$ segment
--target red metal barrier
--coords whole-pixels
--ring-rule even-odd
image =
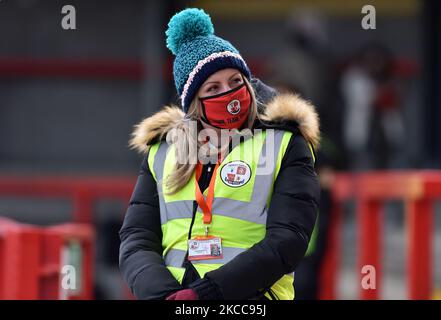
[[[136,177],[90,177],[72,176],[40,177],[0,176],[0,196],[27,197],[54,198],[66,198],[72,201],[73,206],[72,217],[72,221],[78,223],[86,223],[91,224],[93,220],[94,205],[97,200],[102,199],[120,199],[128,203],[136,181]],[[58,283],[54,271],[54,265],[48,264],[43,272],[49,276],[44,281],[48,282],[45,288],[53,287]],[[46,250],[46,260],[54,259],[57,261],[59,255],[55,251],[54,256],[48,255]],[[89,296],[81,297],[70,296],[69,298],[89,298]],[[48,297],[48,293],[43,291],[42,297]],[[60,240],[52,239],[54,244]],[[87,289],[86,292],[92,292],[92,290]],[[88,256],[85,259],[92,261]],[[46,241],[50,246],[51,241]],[[92,282],[87,281],[87,286]],[[0,276],[2,266],[0,264]],[[48,290],[48,292],[55,292],[52,290]],[[87,262],[90,266],[92,262]],[[36,297],[33,293],[32,297]]]
[[[93,206],[95,201],[101,198],[106,198],[119,199],[128,202],[134,187],[136,179],[132,177],[82,177],[78,176],[70,177],[66,176],[56,177],[28,177],[6,176],[0,176],[0,196],[10,196],[31,197],[35,196],[49,198],[67,198],[73,201],[73,222],[88,223],[93,222]]]
[[[433,224],[432,201],[441,198],[441,171],[398,171],[396,172],[374,172],[351,175],[347,174],[338,174],[335,179],[333,190],[333,197],[335,204],[335,209],[333,213],[333,225],[328,240],[328,249],[321,275],[322,286],[320,295],[322,299],[335,299],[340,246],[341,242],[340,235],[341,208],[344,201],[355,198],[357,206],[357,273],[362,277],[361,270],[364,265],[374,265],[376,272],[376,289],[363,289],[360,284],[359,294],[361,299],[379,299],[382,287],[382,263],[381,259],[383,244],[382,233],[383,219],[381,209],[383,203],[388,200],[399,199],[403,200],[405,204],[407,245],[406,254],[406,271],[409,299],[430,299],[432,294],[432,260]]]
[[[71,300],[86,299],[93,299],[93,295],[94,245],[95,241],[94,232],[90,225],[80,224],[66,224],[57,226],[46,228],[42,239],[43,241],[43,283],[41,284],[40,297],[43,299],[67,299]],[[63,283],[63,277],[67,276],[70,269],[62,270],[68,266],[74,267],[76,275],[77,282],[74,290],[70,289],[64,289],[59,285]],[[77,250],[72,253],[72,248]]]
[[[19,225],[10,220],[2,219],[0,221],[0,300],[5,299],[36,299],[38,296],[38,286],[39,272],[38,263],[40,255],[40,231],[38,228],[26,225]]]
[[[432,244],[432,223],[431,202],[437,198],[441,198],[441,172],[437,171],[378,172],[357,174],[337,174],[333,188],[334,209],[332,214],[331,229],[327,253],[321,275],[321,299],[335,299],[340,256],[341,214],[343,202],[355,198],[357,202],[357,273],[361,276],[361,267],[365,265],[373,265],[376,269],[377,290],[363,290],[360,285],[360,299],[378,299],[382,284],[381,265],[382,244],[381,231],[383,221],[380,208],[383,202],[392,199],[402,199],[406,204],[407,245],[407,266],[408,296],[412,299],[429,299],[432,292],[432,258],[431,254]],[[72,199],[74,204],[73,221],[91,223],[94,201],[100,198],[119,198],[128,202],[135,183],[135,179],[126,177],[54,177],[50,178],[32,177],[4,177],[0,178],[0,195],[28,197],[33,196],[58,198],[63,197]],[[25,258],[13,254],[13,248],[18,247],[12,244],[0,243],[0,253],[8,252],[16,261],[17,267],[28,265],[27,259],[32,259],[33,253],[38,251],[29,242],[29,248],[21,244],[23,250],[28,250],[34,252]],[[35,237],[33,228],[29,226],[24,234],[11,236],[12,242],[18,243],[23,239],[31,239]],[[15,276],[18,291],[23,279],[18,279],[20,270],[11,270],[10,282]],[[0,276],[6,274],[4,265],[0,265]],[[26,294],[30,294],[34,291],[30,290]]]
[[[18,223],[8,219],[0,219],[0,300],[5,299],[93,299],[93,269],[94,231],[90,225],[82,224],[67,224],[51,227],[42,228]],[[76,244],[76,265],[69,253],[69,249],[72,244]],[[69,286],[62,288],[63,277],[68,280],[79,280],[75,282],[64,281]],[[63,270],[66,266],[75,274],[69,273]]]

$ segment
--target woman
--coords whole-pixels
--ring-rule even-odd
[[[181,99],[182,110],[176,107],[167,107],[141,122],[134,131],[131,145],[146,155],[121,229],[120,266],[123,276],[137,299],[199,300],[218,299],[294,299],[293,272],[305,253],[316,219],[319,189],[314,167],[314,150],[319,140],[318,119],[313,107],[295,95],[278,95],[259,107],[248,66],[232,44],[216,36],[210,18],[202,9],[185,9],[171,18],[167,32],[167,46],[175,56],[174,75],[176,87]],[[268,96],[262,85],[257,82],[258,96]]]

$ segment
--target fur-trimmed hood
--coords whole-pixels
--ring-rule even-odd
[[[294,94],[279,94],[272,99],[266,106],[263,113],[258,114],[260,118],[266,124],[276,124],[295,123],[298,129],[305,139],[313,145],[314,149],[318,148],[320,138],[319,125],[319,119],[316,111],[313,105]],[[185,115],[181,108],[174,106],[165,106],[164,108],[151,116],[146,118],[136,125],[129,143],[130,147],[137,150],[141,153],[146,153],[152,144],[165,137],[167,132],[175,128]]]

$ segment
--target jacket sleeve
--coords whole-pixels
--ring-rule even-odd
[[[162,255],[162,234],[160,220],[159,204],[156,183],[148,167],[148,154],[143,160],[137,181],[124,220],[123,225],[119,233],[121,242],[120,248],[119,259],[120,269],[124,279],[137,299],[163,299],[172,292],[182,289],[181,286],[165,266]]]
[[[310,149],[305,139],[299,134],[292,137],[282,162],[281,169],[275,182],[271,203],[268,212],[265,238],[246,251],[240,254],[228,263],[217,269],[207,273],[203,279],[198,280],[191,286],[203,300],[205,292],[214,292],[214,290],[208,290],[208,287],[218,286],[224,299],[246,299],[256,296],[260,290],[270,287],[285,274],[292,273],[305,254],[314,226],[318,211],[319,195],[319,186]]]

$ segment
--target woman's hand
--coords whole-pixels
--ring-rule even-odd
[[[165,299],[167,300],[198,300],[198,297],[196,293],[193,289],[183,289],[185,290],[180,290],[170,295]]]

